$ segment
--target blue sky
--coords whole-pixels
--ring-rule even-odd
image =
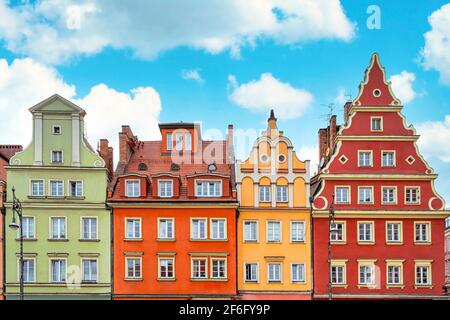
[[[428,161],[440,175],[436,187],[450,205],[450,120],[445,123],[445,117],[450,114],[450,19],[450,6],[445,6],[448,1],[386,1],[344,0],[316,1],[321,4],[309,13],[305,6],[310,0],[290,0],[274,11],[280,25],[275,26],[261,4],[274,8],[281,5],[274,0],[248,1],[246,6],[230,0],[231,5],[222,4],[216,13],[213,8],[202,8],[201,1],[169,1],[173,9],[181,12],[168,11],[162,1],[133,1],[124,9],[102,0],[25,2],[0,0],[0,14],[6,23],[0,22],[0,57],[9,76],[0,76],[0,96],[13,90],[17,100],[0,98],[1,124],[11,129],[0,137],[0,143],[27,143],[29,139],[29,125],[24,123],[28,117],[10,116],[12,108],[22,113],[29,107],[54,91],[64,94],[84,107],[94,120],[87,118],[88,133],[94,145],[99,137],[106,136],[115,147],[120,124],[129,124],[141,138],[155,138],[156,122],[201,121],[204,129],[215,128],[225,131],[228,122],[241,129],[264,129],[268,108],[273,107],[280,113],[279,126],[292,141],[303,159],[314,157],[318,128],[326,125],[327,104],[334,103],[337,116],[342,119],[342,94],[355,97],[372,53],[378,52],[389,77],[399,75],[398,95],[407,97],[403,111],[409,124],[413,124],[424,137],[421,147]],[[266,91],[259,98],[248,86],[260,83],[263,74],[269,74],[266,85],[276,85],[279,91],[269,98]],[[378,5],[381,15],[381,29],[368,29],[366,22],[370,15],[366,12],[370,5]],[[70,29],[68,21],[62,20],[69,9],[81,3],[82,7],[78,12],[80,25]],[[124,13],[139,22],[120,28]],[[101,130],[92,124],[103,116],[110,125]],[[290,26],[281,22],[295,15],[303,17]],[[10,125],[15,119],[23,124],[18,134]],[[316,25],[309,18],[315,14],[324,21],[322,25]],[[338,6],[340,10],[326,8],[331,3]],[[183,73],[190,73],[192,79],[183,78]],[[251,19],[245,15],[247,10],[253,12]],[[89,20],[91,15],[97,15],[95,23]],[[111,100],[105,101],[105,93],[110,93]],[[268,101],[274,106],[264,105],[261,99]],[[304,104],[293,102],[297,96]],[[135,106],[141,110],[133,116]],[[435,18],[431,24],[429,17],[434,14]],[[255,86],[256,92],[265,86]],[[429,41],[424,35],[431,32]]]

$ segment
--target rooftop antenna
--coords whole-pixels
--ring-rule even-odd
[[[327,107],[329,110],[330,111],[326,114],[319,115],[321,119],[326,119],[327,123],[328,124],[330,120],[333,115],[334,109],[335,111],[335,107],[334,103],[331,103],[327,104],[320,104],[323,106]]]

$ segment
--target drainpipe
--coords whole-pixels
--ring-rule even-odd
[[[239,223],[238,221],[240,213],[239,208],[237,208],[236,211],[236,232],[235,240],[236,246],[236,259],[235,263],[236,267],[236,280],[235,278],[236,284],[236,296],[238,300],[239,298],[239,294],[238,285],[239,285],[238,276],[239,272],[238,274],[239,269],[238,262],[238,233]]]
[[[110,216],[110,266],[110,279],[111,285],[110,300],[113,300],[114,286],[114,228],[113,211],[113,207],[109,206],[107,202],[105,202],[105,209],[110,211]]]
[[[6,238],[5,234],[6,230],[5,226],[6,216],[6,208],[3,200],[3,203],[1,209],[2,229],[2,258],[3,262],[2,275],[2,284],[1,282],[3,296],[5,297],[6,285],[6,249],[5,251],[6,245],[5,247]],[[0,192],[0,198],[1,196],[4,201],[6,197],[5,198],[6,193],[2,192],[1,194]]]
[[[312,207],[314,199],[314,196],[311,195],[309,198],[310,206],[310,229],[311,257],[311,290],[312,290],[311,294],[311,298],[314,299],[314,291],[315,293],[314,286],[314,236],[314,228],[313,211]]]

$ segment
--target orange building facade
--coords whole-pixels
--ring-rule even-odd
[[[4,270],[4,251],[3,253],[4,245],[5,223],[4,219],[5,213],[4,204],[6,197],[6,171],[5,166],[9,165],[9,159],[17,152],[22,150],[22,146],[18,145],[0,145],[0,208],[1,212],[0,227],[0,300],[4,300],[4,289],[5,285],[4,281],[5,277]]]
[[[202,141],[200,126],[191,123],[160,124],[162,141],[139,141],[128,126],[124,126],[119,134],[120,148],[120,158],[110,190],[108,203],[113,213],[113,262],[115,267],[113,274],[113,299],[215,299],[233,299],[237,296],[236,265],[236,227],[237,205],[234,177],[233,133],[231,125],[228,129],[227,139],[223,141]]]

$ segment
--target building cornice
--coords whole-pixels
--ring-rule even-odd
[[[336,137],[336,141],[416,141],[418,140],[420,136],[418,135],[339,135]]]
[[[120,202],[108,201],[108,206],[115,208],[169,208],[173,209],[178,208],[212,208],[210,207],[219,208],[228,208],[235,209],[239,206],[237,202],[231,202],[227,203],[221,202],[209,202],[205,203],[199,202],[198,203],[194,202],[176,203],[178,202],[168,202],[164,203],[158,202]]]
[[[339,174],[321,173],[319,179],[322,180],[435,180],[438,176],[438,174],[379,174],[363,174],[355,173],[349,174],[345,173]]]
[[[397,218],[417,218],[438,219],[442,219],[446,217],[450,214],[450,211],[438,210],[440,211],[422,210],[413,210],[415,211],[407,210],[335,210],[335,218],[390,218],[392,219]],[[329,210],[313,210],[313,217],[318,218],[329,218]]]

